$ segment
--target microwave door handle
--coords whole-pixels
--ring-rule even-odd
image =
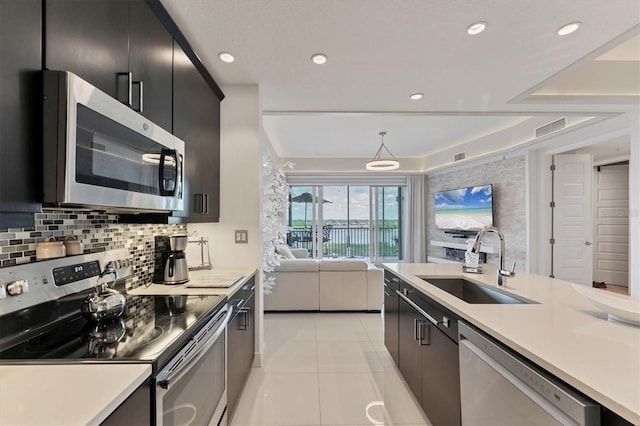
[[[161,196],[175,196],[177,189],[177,171],[178,164],[177,157],[177,153],[175,150],[163,148],[161,151],[159,166],[159,187]],[[169,190],[166,188],[164,175],[165,167],[165,161],[166,157],[171,157],[175,160],[174,162],[176,170],[176,178],[174,181],[174,185],[172,190]]]
[[[178,369],[174,371],[163,371],[157,375],[157,383],[159,387],[168,391],[172,383],[178,381],[187,373],[191,366],[199,361],[214,344],[225,330],[233,311],[232,309],[227,309],[222,323],[218,325],[216,330],[198,350],[191,354],[184,361]]]
[[[178,180],[176,184],[176,197],[180,199],[182,198],[183,190],[184,168],[184,158],[182,154],[177,154],[178,177],[177,178]]]

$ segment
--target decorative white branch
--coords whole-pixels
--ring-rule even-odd
[[[274,157],[267,152],[263,152],[263,212],[264,216],[263,225],[263,263],[262,268],[265,273],[271,272],[281,263],[275,247],[281,244],[285,244],[286,239],[286,235],[289,229],[285,222],[285,214],[288,207],[288,196],[290,192],[290,188],[286,182],[286,177],[282,169],[278,166],[277,161]],[[263,285],[265,294],[270,294],[275,284],[275,277],[271,275],[266,277]]]

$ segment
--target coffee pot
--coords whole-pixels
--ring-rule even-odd
[[[156,251],[161,253],[160,257],[156,252],[156,259],[161,261],[161,266],[155,281],[167,284],[182,284],[189,281],[188,272],[188,267],[185,252],[188,239],[188,235],[172,235],[170,236],[160,236],[156,237]]]

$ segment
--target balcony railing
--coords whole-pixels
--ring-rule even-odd
[[[322,230],[322,241],[324,257],[370,257],[369,248],[370,228],[339,227],[325,226]],[[399,259],[400,254],[401,238],[399,228],[378,228],[378,258],[383,259]],[[314,231],[310,228],[293,228],[287,236],[287,241],[290,246],[296,248],[307,248],[311,254],[313,241],[312,236]]]

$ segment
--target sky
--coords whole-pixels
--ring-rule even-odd
[[[440,192],[436,192],[434,201],[435,203],[436,209],[448,209],[471,208],[488,208],[492,202],[492,189],[491,185],[485,185],[483,186],[478,186]]]
[[[323,215],[324,219],[347,219],[347,186],[323,186],[323,200],[330,201],[323,203]],[[363,186],[349,186],[349,215],[352,220],[368,220],[369,216],[369,187]],[[396,201],[397,193],[396,188],[385,188],[385,219],[397,219],[398,213],[398,209]],[[304,215],[305,203],[294,202],[291,203],[293,219],[304,219]],[[312,191],[312,187],[293,187],[293,196]],[[310,223],[312,218],[311,203],[307,204],[307,222]]]

